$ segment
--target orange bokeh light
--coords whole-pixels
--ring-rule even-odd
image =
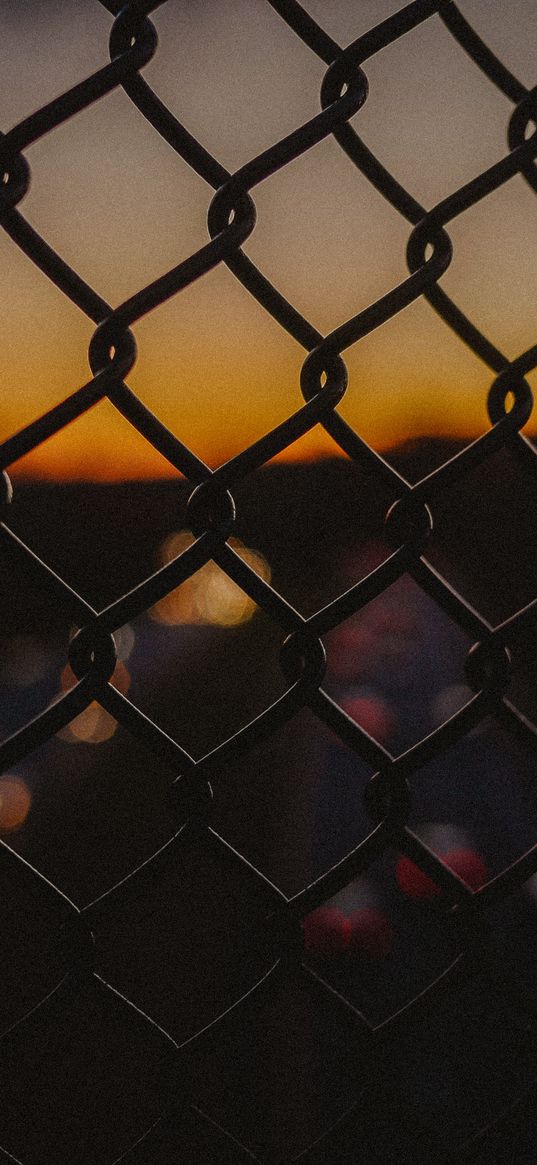
[[[209,625],[225,627],[233,627],[249,620],[254,614],[256,607],[252,599],[211,560],[202,567],[190,578],[161,600],[151,609],[150,614],[155,621],[171,626],[186,625]],[[245,562],[265,581],[270,581],[270,566],[262,554],[244,546],[237,538],[229,538],[229,544]],[[160,561],[163,565],[178,556],[194,542],[194,536],[186,530],[171,535],[162,542],[159,554]]]
[[[32,795],[27,785],[21,778],[13,776],[6,776],[0,779],[0,833],[7,833],[13,832],[22,827],[27,819],[32,803]]]
[[[85,710],[58,733],[59,738],[70,743],[86,743],[95,744],[102,743],[112,738],[117,728],[117,721],[96,701],[92,701]],[[122,694],[126,694],[130,686],[131,679],[129,671],[123,662],[118,661],[110,681]],[[62,670],[60,683],[62,692],[69,690],[76,682],[76,678],[69,664]]]

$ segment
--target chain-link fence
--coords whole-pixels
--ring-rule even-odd
[[[2,138],[1,224],[16,246],[97,325],[89,349],[91,379],[0,446],[3,471],[105,399],[191,484],[186,519],[195,537],[163,567],[98,611],[15,534],[9,523],[10,481],[4,472],[2,551],[7,587],[20,571],[51,612],[61,611],[78,629],[68,649],[73,685],[0,745],[4,773],[41,748],[96,701],[170,777],[159,811],[167,836],[158,851],[81,910],[7,843],[1,845],[2,895],[8,912],[28,919],[3,955],[4,1032],[0,1046],[4,1096],[0,1158],[29,1165],[39,1162],[303,1161],[530,1160],[527,1126],[535,1067],[535,998],[527,979],[496,949],[495,909],[513,900],[537,869],[537,846],[525,851],[481,883],[443,859],[411,826],[415,779],[491,718],[523,749],[534,749],[536,729],[505,693],[510,681],[512,645],[531,642],[535,599],[494,625],[434,568],[426,554],[436,508],[502,449],[510,462],[514,491],[529,491],[535,476],[535,449],[520,431],[531,415],[532,395],[526,377],[537,365],[536,345],[510,361],[446,293],[440,282],[452,259],[450,224],[519,174],[535,190],[535,97],[489,49],[451,0],[413,0],[343,49],[295,0],[268,0],[290,30],[327,66],[321,89],[321,111],[231,175],[176,118],[144,80],[143,69],[159,49],[150,14],[160,3],[101,0],[113,17],[109,63],[13,127]],[[18,208],[32,179],[26,148],[119,87],[179,156],[216,191],[208,210],[209,242],[114,309],[35,231]],[[135,324],[224,263],[242,286],[307,352],[299,382],[304,401],[287,419],[213,471],[148,409],[125,381],[136,360]],[[197,760],[113,684],[118,630],[180,587],[212,561],[263,611],[285,639],[280,653],[286,691],[248,723]],[[255,228],[255,187],[331,135],[357,169],[409,224],[407,279],[323,337],[241,249]],[[377,491],[391,498],[383,532],[393,550],[337,597],[306,618],[239,552],[233,540],[236,491],[249,476],[319,424]],[[513,104],[506,154],[429,210],[418,203],[362,141],[351,120],[368,99],[367,60],[437,15],[463,52]],[[289,897],[216,830],[210,819],[214,792],[236,766],[300,714],[306,708],[370,774],[364,794],[371,825],[369,835]],[[489,430],[413,482],[370,447],[336,410],[347,389],[345,351],[421,297],[490,370]],[[474,643],[466,660],[466,680],[473,690],[466,702],[402,752],[393,752],[357,722],[323,687],[326,660],[323,639],[384,595],[401,579],[409,579]],[[359,997],[325,976],[304,921],[381,860],[395,850],[422,887],[452,953],[429,984],[380,1022],[370,1021]],[[193,1019],[188,1039],[165,1029],[100,973],[100,929],[114,940],[174,870],[177,901],[191,903],[191,927],[204,927],[205,900],[216,892],[206,873],[206,862],[225,871],[236,900],[235,952],[242,986],[224,1006],[217,992],[196,1017],[196,984],[186,976],[178,990]],[[479,1057],[487,1082],[473,1093],[466,1077],[466,1107],[451,1096],[438,1108],[444,1088],[438,1066],[448,1045],[461,1065]],[[301,1068],[305,1083],[292,1101],[274,1085],[283,1069],[284,1044],[291,1078]],[[274,1143],[257,1143],[257,1115],[243,1113],[264,1103],[270,1106]],[[266,1076],[247,1097],[257,1065],[250,1045],[264,1043]],[[291,1108],[304,1109],[300,1146],[285,1136]],[[489,1023],[497,1032],[484,1047],[476,1037]],[[422,1043],[427,1031],[437,1043],[435,1060]],[[458,1027],[445,1001],[459,1000]],[[57,1129],[74,1125],[79,1130],[63,1141]],[[508,573],[514,582],[521,563],[510,561]],[[41,1098],[33,1114],[29,1107],[34,1088]],[[495,1057],[501,1044],[504,1053],[503,1076]],[[158,926],[153,971],[159,976]],[[409,944],[418,940],[410,921]]]

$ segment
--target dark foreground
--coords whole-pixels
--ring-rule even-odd
[[[303,1159],[310,1162],[532,1162],[535,1133],[537,912],[532,880],[489,909],[462,958],[456,911],[408,866],[394,843],[305,927],[305,963],[378,1028],[377,1036],[312,978],[286,972],[176,1058],[157,1024],[180,1045],[238,1000],[268,971],[274,959],[273,901],[222,848],[194,835],[118,909],[105,910],[94,929],[97,973],[145,1016],[84,972],[61,979],[74,954],[55,942],[64,917],[55,896],[48,907],[8,862],[2,876],[3,957],[2,1028],[7,1029],[61,983],[44,1005],[0,1043],[0,1145],[25,1165],[111,1165],[154,1124],[154,1130],[125,1160],[133,1165],[208,1165],[249,1159],[215,1127],[221,1125],[263,1162],[292,1162],[332,1125],[333,1133]],[[64,731],[10,769],[0,789],[0,835],[80,908],[97,898],[165,843],[177,826],[168,792],[174,773],[124,728],[99,719],[98,711],[78,729]],[[361,842],[374,825],[362,797],[372,770],[306,709],[239,761],[214,772],[211,827],[289,897]],[[392,755],[406,751],[470,698],[463,662],[471,639],[407,579],[327,636],[327,692]],[[243,623],[173,625],[142,615],[121,638],[119,688],[197,759],[266,708],[286,690],[278,655],[286,632],[259,609]],[[389,551],[382,541],[382,518],[391,502],[346,461],[265,470],[249,479],[238,493],[235,535],[269,563],[273,586],[303,614],[310,614],[347,589]],[[187,487],[181,482],[111,486],[19,486],[8,518],[11,528],[98,610],[155,570],[163,539],[183,528]],[[535,754],[525,738],[515,740],[492,718],[411,777],[411,825],[436,854],[467,854],[456,872],[475,890],[537,842]],[[428,560],[495,626],[536,594],[535,519],[537,487],[503,452],[461,483],[437,507]],[[3,620],[0,680],[2,738],[16,731],[73,681],[64,669],[73,620],[14,556],[6,552],[0,587]],[[510,700],[535,721],[535,623],[528,623],[514,646]],[[400,450],[393,459],[409,480],[420,477],[452,451],[444,442]],[[453,970],[417,1005],[392,1018],[453,964]]]

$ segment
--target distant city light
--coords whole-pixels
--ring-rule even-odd
[[[26,784],[21,778],[7,775],[0,779],[0,833],[8,833],[13,832],[23,826],[28,816],[32,802],[31,792]]]
[[[59,738],[71,743],[78,743],[99,744],[111,739],[117,728],[117,721],[94,700],[88,707],[68,725],[58,733]],[[123,695],[128,691],[130,684],[130,675],[124,663],[118,661],[110,681]],[[69,664],[63,670],[61,676],[61,690],[65,691],[72,687],[77,680]]]
[[[248,621],[254,613],[256,606],[252,599],[212,561],[211,561],[154,606],[149,613],[154,620],[169,626],[188,625],[209,625],[225,627],[232,627]],[[245,546],[237,539],[231,537],[229,544],[247,565],[265,581],[270,581],[270,566],[262,554]],[[160,547],[159,556],[161,565],[171,561],[190,546],[195,539],[189,531],[181,531],[166,538]]]
[[[117,723],[111,715],[96,702],[92,702],[85,711],[78,716],[58,734],[61,739],[73,743],[81,743],[98,744],[111,739],[117,728]]]

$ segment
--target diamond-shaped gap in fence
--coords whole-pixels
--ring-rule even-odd
[[[32,754],[32,775],[35,786],[31,838],[24,851],[35,865],[81,906],[103,894],[164,846],[189,818],[189,812],[178,808],[170,791],[179,769],[163,761],[138,737],[120,725],[96,704],[76,719],[41,751]]]
[[[74,1158],[94,1165],[116,1157],[157,1119],[159,1106],[151,1083],[170,1045],[164,1034],[99,981],[91,978],[80,984],[65,984],[46,1003],[3,1041],[0,1063],[0,1076],[5,1103],[0,1118],[0,1139],[3,1146],[28,1165],[41,1165],[44,1152],[51,1165],[65,1165]]]
[[[346,618],[324,636],[328,662],[325,686],[328,693],[348,717],[394,755],[401,753],[425,737],[464,706],[474,695],[467,684],[464,666],[471,639],[409,576],[404,575],[353,615]],[[374,543],[348,556],[346,565],[350,573],[362,574],[361,563],[377,561],[377,548]]]
[[[228,169],[236,169],[319,112],[319,90],[326,66],[314,56],[288,28],[268,4],[257,3],[253,6],[242,0],[232,9],[178,9],[168,3],[152,16],[160,38],[157,54],[144,73],[156,92],[177,119]]]
[[[367,1114],[376,1100],[371,1086],[372,1050],[364,1023],[332,999],[322,986],[308,975],[298,980],[268,981],[257,997],[254,993],[223,1021],[185,1050],[199,1106],[227,1128],[262,1159],[291,1160],[331,1128],[354,1104],[357,1108],[358,1143],[363,1144],[362,1126],[367,1124]]]
[[[220,568],[211,563],[169,594],[136,623],[137,646],[132,661],[132,680],[131,699],[137,706],[197,759],[242,729],[288,692],[293,685],[285,680],[279,664],[280,651],[286,634],[274,619],[260,610]],[[246,551],[238,548],[239,557]]]
[[[305,962],[356,1009],[363,1013],[373,1025],[382,1024],[448,971],[457,957],[459,950],[456,933],[447,916],[447,909],[432,908],[430,901],[415,901],[399,889],[395,874],[396,862],[394,850],[386,849],[380,858],[371,862],[343,888],[304,918]]]
[[[167,144],[140,114],[120,87],[84,110],[26,150],[33,178],[20,209],[29,222],[96,292],[115,305],[139,291],[208,242],[206,216],[212,192],[203,181]],[[65,188],[69,191],[68,202],[60,196]]]
[[[368,147],[403,186],[428,209],[435,203],[491,165],[506,152],[505,130],[513,104],[496,89],[453,38],[438,16],[433,15],[406,35],[400,37],[363,64],[369,83],[369,94],[366,102],[351,123]]]
[[[156,861],[154,876],[149,867],[89,911],[88,919],[96,936],[98,968],[105,979],[151,1016],[179,1042],[188,1039],[218,1017],[262,979],[275,962],[273,928],[270,919],[278,900],[271,889],[212,833],[186,833],[177,839],[165,860]]]
[[[191,490],[167,461],[125,421],[108,401],[104,401],[50,439],[41,449],[47,454],[49,481],[16,486],[12,504],[5,510],[5,521],[19,539],[88,601],[100,608],[137,584],[153,571],[156,547]],[[135,479],[149,475],[168,477],[172,481],[159,490],[154,481],[142,482]],[[25,605],[19,596],[14,608]],[[12,560],[24,563],[23,556]],[[66,475],[58,480],[58,470]],[[120,480],[125,475],[135,480]]]
[[[343,560],[375,539],[381,540],[385,515],[394,498],[394,488],[372,480],[370,474],[341,454],[332,438],[326,436],[326,456],[310,460],[307,456],[308,437],[296,443],[295,450],[305,458],[289,464],[282,458],[275,458],[260,470],[250,474],[232,491],[237,505],[236,532],[244,543],[260,551],[270,564],[273,587],[301,614],[308,617],[336,598],[353,583],[360,582],[361,574],[358,568],[350,580],[343,572]],[[391,549],[387,544],[379,553],[378,562],[390,555]]]
[[[5,770],[0,779],[0,837],[80,907],[100,896],[158,851],[180,828],[190,815],[188,809],[181,810],[170,791],[179,768],[163,761],[137,737],[117,723],[95,703],[71,721],[70,726]]]
[[[257,227],[243,248],[269,279],[312,324],[324,333],[338,327],[403,281],[408,275],[405,258],[406,244],[411,227],[376,191],[360,171],[352,167],[336,142],[330,137],[277,172],[253,191],[258,217]]]
[[[300,373],[307,351],[283,329],[222,264],[139,321],[134,328],[140,356],[127,380],[139,397],[174,433],[213,468],[242,452],[305,405],[300,388]],[[326,447],[320,426],[303,439],[308,455],[322,455]],[[282,456],[292,461],[305,455],[291,437]]]

